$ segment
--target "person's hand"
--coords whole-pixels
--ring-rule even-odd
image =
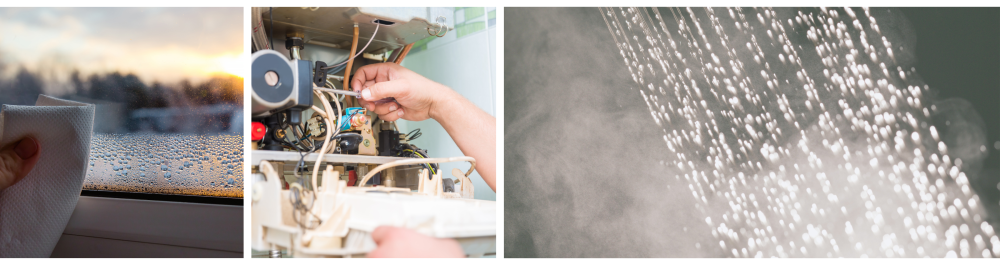
[[[380,226],[375,229],[371,235],[378,247],[366,256],[376,258],[458,258],[465,257],[464,252],[459,244],[455,240],[433,238],[408,229],[388,226]]]
[[[32,170],[38,159],[40,147],[36,139],[29,136],[15,143],[13,143],[0,149],[0,191],[1,191],[13,185],[25,177]]]
[[[363,66],[356,71],[351,87],[354,91],[360,93],[359,103],[366,108],[378,114],[380,118],[386,121],[394,121],[400,118],[412,121],[419,121],[432,118],[439,123],[452,138],[463,154],[476,158],[476,169],[491,189],[496,190],[496,154],[496,119],[457,92],[446,86],[435,82],[394,63],[382,63]],[[395,102],[385,99],[394,98]]]
[[[379,118],[389,121],[394,121],[400,118],[413,121],[419,121],[437,117],[435,103],[444,101],[458,94],[449,88],[436,82],[430,80],[414,72],[394,63],[380,63],[361,67],[356,71],[351,84],[353,90],[361,95],[359,101],[362,106],[378,114]],[[394,98],[395,102],[385,99]]]

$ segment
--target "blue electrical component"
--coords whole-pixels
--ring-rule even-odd
[[[355,114],[364,114],[364,108],[362,107],[350,107],[345,109],[346,113],[346,114],[341,117],[340,120],[341,125],[340,130],[341,131],[345,131],[350,129],[351,127],[350,118]]]

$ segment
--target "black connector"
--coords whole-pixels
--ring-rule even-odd
[[[294,37],[290,37],[286,39],[286,49],[291,50],[291,48],[297,46],[301,48],[299,49],[304,49],[304,41],[302,38]]]
[[[267,128],[267,132],[261,142],[264,145],[260,148],[263,150],[282,151],[283,149],[279,140],[280,138],[275,135],[274,134],[281,130],[281,116],[277,114],[268,116],[264,119],[263,123]]]
[[[357,152],[357,150],[363,138],[360,134],[356,133],[340,133],[332,138],[331,141],[339,139],[340,141],[339,147],[342,153],[352,154],[351,153],[352,150],[355,155]]]
[[[297,108],[291,108],[287,110],[288,115],[287,118],[288,118],[287,123],[296,126],[302,123],[302,110]]]
[[[378,133],[378,146],[377,150],[379,156],[394,156],[402,150],[398,148],[400,139],[398,131],[393,130],[383,130]]]
[[[324,87],[327,77],[327,72],[323,68],[327,67],[327,63],[320,61],[316,61],[315,64],[313,76],[313,83],[318,87]]]

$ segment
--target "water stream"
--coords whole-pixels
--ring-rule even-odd
[[[914,34],[900,11],[889,9],[843,8],[599,8],[633,81],[627,93],[641,94],[649,110],[651,124],[661,129],[667,158],[659,163],[671,168],[661,177],[687,186],[707,224],[714,242],[697,242],[697,248],[734,257],[1000,257],[1000,240],[986,219],[983,203],[969,185],[993,146],[986,143],[984,122],[964,99],[938,99],[915,71]],[[944,119],[948,127],[936,129],[934,120]]]

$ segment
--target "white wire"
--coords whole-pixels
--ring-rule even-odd
[[[470,162],[471,166],[469,170],[465,174],[467,178],[475,170],[476,162],[475,157],[463,156],[461,157],[439,158],[414,158],[394,161],[380,165],[370,171],[361,178],[356,186],[363,187],[374,175],[383,170],[389,168],[401,165],[421,164],[428,163],[441,163],[461,161],[465,161]],[[442,175],[444,173],[437,173]]]
[[[317,189],[317,180],[320,164],[321,166],[327,148],[330,148],[330,139],[336,134],[329,127],[333,121],[329,118],[336,118],[337,122],[336,126],[340,127],[340,119],[332,109],[329,103],[321,92],[314,90],[313,92],[318,96],[325,109],[326,115],[326,122],[327,130],[325,140],[322,146],[317,152],[318,156],[315,162],[312,177],[310,180],[314,191],[314,193]],[[339,102],[337,102],[339,110]]]
[[[364,52],[364,51],[370,44],[375,37],[379,28],[380,24],[376,23],[376,28],[372,36],[363,48],[356,53],[353,57],[348,60],[335,65],[325,67],[328,69],[331,68],[338,67],[345,64],[351,60],[352,60]]]
[[[335,136],[341,132],[342,121],[343,115],[339,115],[339,110],[342,108],[340,102],[341,101],[335,100],[334,101],[337,108],[334,110],[328,110],[336,116],[336,133],[332,136]],[[327,92],[332,98],[333,96],[336,100],[335,94]]]

